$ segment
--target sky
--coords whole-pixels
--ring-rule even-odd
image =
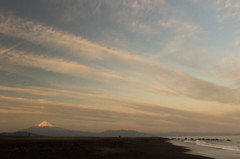
[[[26,128],[46,120],[56,126],[74,130],[100,132],[109,129],[121,129],[136,130],[146,132],[220,132],[235,133],[240,132],[240,42],[240,0],[234,0],[90,0],[20,0],[0,0],[0,131],[13,131]]]

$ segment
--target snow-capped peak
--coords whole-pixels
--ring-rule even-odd
[[[52,124],[46,121],[44,121],[40,123],[36,126],[39,127],[54,127]]]

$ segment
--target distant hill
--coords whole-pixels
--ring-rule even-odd
[[[125,137],[138,137],[157,136],[213,136],[228,135],[230,134],[210,133],[199,133],[179,132],[157,133],[153,134],[152,134],[140,132],[133,130],[108,130],[98,133],[79,131],[70,130],[58,127],[56,127],[50,123],[46,121],[44,121],[34,126],[27,128],[23,130],[11,133],[0,133],[0,136],[62,136],[91,137],[120,137],[118,136]]]
[[[73,136],[92,137],[116,137],[120,136],[125,137],[140,137],[149,136],[149,135],[144,133],[133,130],[109,130],[102,132],[98,133],[79,131],[69,130],[67,129],[56,127],[48,122],[46,120],[35,126],[22,130],[22,131],[45,136]]]
[[[56,127],[48,122],[46,121],[44,121],[39,124],[35,125],[37,126],[30,127],[26,129],[22,130],[23,131],[46,136],[95,136],[95,133],[87,132],[75,131],[62,128]]]
[[[62,128],[56,127],[32,127],[25,129],[22,131],[31,132],[29,133],[34,133],[46,136],[85,136],[83,137],[90,136],[96,136],[95,133],[87,132],[75,131]]]
[[[28,132],[22,131],[18,131],[16,132],[6,132],[0,133],[0,136],[42,136],[40,135]]]
[[[140,137],[149,136],[149,134],[144,133],[133,130],[109,130],[105,131],[97,134],[100,136],[105,137],[115,137],[119,136],[126,137]]]

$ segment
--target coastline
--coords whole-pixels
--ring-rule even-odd
[[[129,138],[125,137],[121,138],[117,137],[75,137],[22,137],[0,137],[0,152],[1,158],[33,158],[37,159],[46,158],[54,158],[61,159],[65,158],[72,159],[78,158],[91,159],[98,158],[103,159],[107,158],[128,159],[155,159],[159,158],[168,159],[209,159],[211,158],[198,155],[192,154],[187,153],[189,150],[181,146],[176,146],[169,142],[169,139],[165,138],[157,137],[145,137]]]
[[[170,140],[167,142],[174,144],[172,145],[180,146],[184,147],[190,150],[190,151],[184,153],[198,155],[212,158],[217,159],[239,159],[240,154],[239,152],[229,151],[218,148],[209,147],[201,146],[192,143],[188,143],[181,141],[174,140]]]

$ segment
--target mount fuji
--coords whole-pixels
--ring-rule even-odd
[[[86,132],[76,131],[66,129],[58,127],[56,127],[52,124],[47,121],[44,121],[34,126],[27,128],[23,130],[22,131],[45,136],[95,136],[95,134],[90,132]]]
[[[52,124],[47,121],[44,121],[36,125],[38,127],[54,127]]]
[[[37,134],[41,136],[72,136],[91,137],[115,137],[119,136],[128,137],[138,137],[149,136],[149,134],[147,134],[139,132],[132,130],[109,130],[98,133],[89,132],[79,131],[70,130],[58,127],[56,127],[52,124],[47,121],[44,121],[36,125],[20,131],[25,132],[33,134]]]

